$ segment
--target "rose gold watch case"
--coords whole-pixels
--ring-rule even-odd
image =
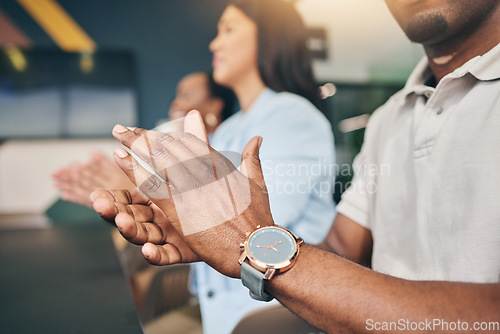
[[[239,260],[239,263],[242,264],[247,257],[250,265],[261,272],[265,273],[264,279],[268,280],[272,278],[275,273],[280,273],[284,272],[288,270],[293,266],[300,251],[300,247],[303,243],[303,241],[300,237],[296,237],[293,233],[282,227],[274,225],[275,226],[268,226],[257,229],[248,235],[244,243],[240,245],[244,250]],[[251,253],[249,247],[249,241],[253,234],[263,229],[272,229],[276,228],[280,229],[288,234],[292,239],[296,241],[295,245],[295,249],[292,256],[288,260],[278,263],[272,264],[266,263],[255,258]]]

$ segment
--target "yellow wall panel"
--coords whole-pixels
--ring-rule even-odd
[[[62,7],[55,0],[17,0],[33,18],[45,31],[62,50],[72,52],[91,52],[95,50],[96,44]]]

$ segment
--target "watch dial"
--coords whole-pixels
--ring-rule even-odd
[[[276,228],[263,228],[255,232],[249,240],[248,245],[250,251],[256,259],[266,263],[275,264],[289,260],[295,252],[296,248],[296,243],[294,238],[286,231]]]

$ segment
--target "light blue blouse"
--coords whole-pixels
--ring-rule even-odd
[[[246,112],[238,112],[221,124],[214,134],[210,144],[217,150],[241,153],[246,143],[253,137],[259,135],[264,139],[259,153],[269,195],[271,211],[276,224],[289,228],[304,239],[308,243],[314,244],[322,241],[329,229],[335,214],[332,196],[335,173],[334,141],[330,123],[309,101],[297,95],[284,92],[278,93],[266,88]],[[250,311],[270,304],[253,300],[249,296],[248,289],[243,286],[240,280],[225,277],[203,263],[197,263],[193,265],[194,271],[193,278],[201,309],[204,334],[222,334],[229,333],[243,316]]]

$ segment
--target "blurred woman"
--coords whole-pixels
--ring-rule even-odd
[[[241,153],[246,143],[254,136],[261,136],[263,140],[260,155],[265,179],[269,193],[272,214],[277,224],[287,227],[303,237],[306,242],[319,243],[328,231],[334,216],[334,207],[332,197],[334,176],[330,172],[334,162],[334,143],[330,124],[318,109],[320,105],[319,91],[313,77],[310,54],[306,46],[306,30],[300,16],[291,3],[278,0],[241,0],[233,3],[225,9],[218,23],[218,34],[209,46],[213,56],[213,77],[216,82],[233,90],[237,97],[241,110],[221,124],[212,137],[211,146],[220,151],[231,151]],[[197,262],[194,272],[194,283],[200,304],[204,334],[229,333],[243,316],[250,311],[268,304],[251,299],[247,288],[243,287],[240,281],[224,277],[206,265]]]

